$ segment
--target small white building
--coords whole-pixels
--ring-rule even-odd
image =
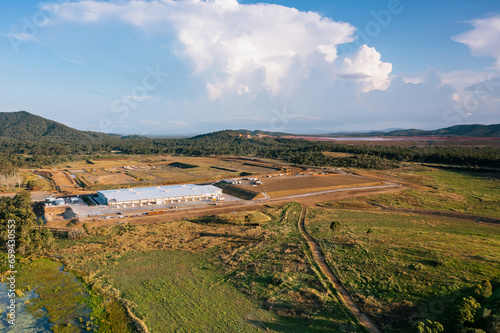
[[[107,205],[140,206],[144,205],[174,203],[183,201],[206,200],[217,200],[222,193],[223,190],[211,185],[200,185],[186,184],[184,185],[177,185],[150,187],[123,189],[97,191],[99,201]]]
[[[55,205],[65,205],[66,203],[64,199],[63,198],[59,198],[55,200]]]

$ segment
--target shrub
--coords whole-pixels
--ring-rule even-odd
[[[67,225],[68,227],[76,225],[79,221],[77,218],[75,218],[71,220],[70,221]]]
[[[68,232],[68,238],[72,239],[83,238],[85,236],[85,232],[81,229],[73,229]]]
[[[330,228],[332,231],[334,233],[339,230],[340,230],[341,226],[342,226],[341,222],[337,221],[333,221],[332,223],[331,221]]]
[[[428,320],[423,321],[425,322],[419,322],[417,326],[415,331],[418,333],[440,333],[444,331],[444,327],[439,322],[435,322]]]
[[[463,324],[467,322],[472,323],[474,322],[474,319],[476,312],[481,306],[474,298],[469,296],[468,299],[464,297],[462,301],[459,305],[457,311],[457,319],[459,323]]]
[[[492,294],[492,288],[491,284],[489,280],[485,280],[478,284],[475,289],[475,293],[479,296],[485,298],[485,299],[490,297]]]

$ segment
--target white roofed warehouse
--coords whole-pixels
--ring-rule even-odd
[[[206,200],[217,200],[222,194],[222,190],[217,187],[210,185],[200,185],[186,184],[184,185],[177,185],[150,187],[123,189],[97,191],[98,199],[103,204],[115,206],[137,206],[157,204],[165,204],[185,201]]]

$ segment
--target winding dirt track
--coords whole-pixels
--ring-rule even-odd
[[[352,297],[332,271],[327,264],[319,247],[315,240],[309,235],[305,229],[304,223],[306,211],[306,206],[303,206],[299,222],[299,228],[309,247],[313,256],[313,258],[323,272],[328,278],[342,298],[344,303],[351,311],[360,323],[369,331],[375,333],[379,333],[381,332],[375,325],[361,310],[357,305]]]

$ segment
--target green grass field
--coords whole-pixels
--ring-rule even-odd
[[[72,277],[75,286],[65,280],[68,274],[59,270],[60,264],[45,259],[26,264],[23,284],[34,288],[37,279],[52,281],[38,287],[48,298],[33,305],[33,309],[54,309],[58,298],[62,298],[63,310],[72,305],[87,304],[93,312],[89,326],[99,326],[99,332],[128,332],[132,324],[119,300],[128,304],[134,314],[144,321],[150,332],[252,332],[262,330],[277,332],[362,332],[312,261],[297,226],[302,207],[296,202],[283,205],[268,206],[260,211],[239,212],[140,226],[126,224],[91,230],[86,238],[78,239],[58,239],[48,255],[61,257],[68,269],[83,277],[84,284]],[[401,193],[371,196],[325,203],[321,207],[307,208],[306,229],[318,241],[328,263],[364,311],[371,316],[384,332],[412,332],[418,322],[428,319],[443,324],[446,332],[460,331],[458,308],[464,297],[473,297],[482,306],[474,310],[475,318],[462,324],[468,328],[491,327],[485,332],[494,332],[500,325],[500,319],[494,325],[495,315],[500,315],[500,227],[488,224],[378,210],[371,202],[393,207],[456,211],[500,217],[500,181],[495,173],[484,174],[419,167],[384,172],[394,179],[412,183],[414,187]],[[72,316],[57,323],[62,331],[74,329],[66,324],[79,325]],[[334,232],[329,228],[332,221],[341,222],[341,229]],[[485,293],[489,282],[492,286],[492,296]],[[231,161],[218,166],[235,167]],[[90,290],[98,291],[100,296],[91,295]],[[66,318],[62,314],[55,314],[53,318]],[[180,171],[192,172],[194,168]]]
[[[252,323],[256,325],[261,321],[268,321],[273,319],[272,314],[266,312],[250,301],[242,294],[224,282],[223,278],[213,273],[209,263],[209,259],[202,255],[179,251],[153,251],[144,253],[130,253],[120,258],[100,272],[100,276],[116,288],[121,291],[120,296],[130,301],[135,305],[133,310],[138,317],[143,319],[151,332],[255,332],[259,330]]]
[[[273,217],[273,221],[263,227],[268,235],[262,241],[245,245],[230,245],[222,246],[215,250],[214,255],[219,259],[219,263],[229,280],[253,299],[259,300],[266,308],[280,315],[280,321],[266,326],[271,330],[281,332],[363,332],[352,319],[347,311],[337,298],[335,293],[330,292],[318,270],[305,255],[306,247],[298,228],[298,221],[302,207],[296,203],[291,203],[281,207],[270,207],[264,212]]]
[[[483,280],[489,280],[498,289],[500,282],[500,227],[448,219],[380,212],[370,212],[313,208],[307,211],[306,227],[312,236],[318,240],[327,261],[364,310],[374,317],[383,330],[389,332],[409,332],[416,321],[424,318],[440,321],[449,332],[457,321],[454,312],[458,302],[463,297],[473,295],[480,301],[484,301],[473,292],[474,287]],[[339,221],[342,225],[341,230],[335,233],[330,230],[331,221]]]
[[[305,247],[297,227],[301,207],[297,204],[290,204],[283,207],[270,207],[262,211],[233,214],[223,214],[216,219],[171,222],[141,226],[119,226],[91,231],[90,237],[75,240],[59,239],[53,253],[59,256],[74,270],[81,272],[85,281],[104,293],[111,293],[130,303],[133,313],[144,321],[151,332],[251,332],[261,330],[276,332],[361,332],[334,294],[325,287],[321,277],[304,253]]]
[[[271,217],[259,211],[246,211],[242,212],[234,212],[222,214],[206,216],[202,216],[192,219],[193,222],[202,223],[219,223],[223,224],[246,225],[259,225],[264,224],[271,221]]]
[[[371,201],[389,206],[409,208],[416,208],[446,210],[478,214],[495,217],[500,217],[500,179],[498,173],[482,173],[428,168],[421,167],[411,171],[398,171],[388,172],[388,175],[392,176],[402,181],[408,181],[428,187],[426,188],[410,189],[398,194],[392,194],[382,195],[366,198]]]

